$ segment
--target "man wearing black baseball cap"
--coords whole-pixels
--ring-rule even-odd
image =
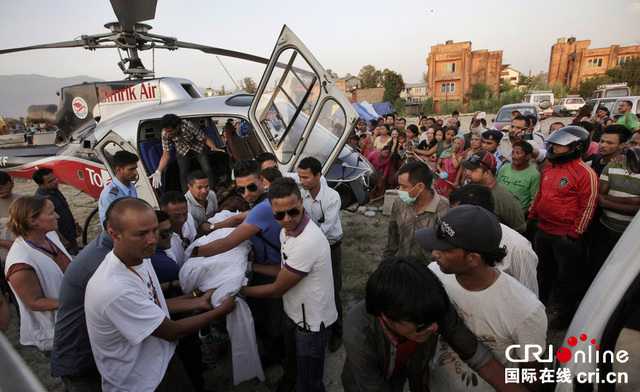
[[[505,224],[518,232],[523,233],[526,229],[526,224],[519,199],[509,190],[503,185],[497,182],[496,177],[496,161],[494,155],[486,151],[479,151],[471,156],[466,160],[462,162],[462,166],[468,170],[467,182],[485,186],[490,188],[495,201],[494,213],[500,222]]]
[[[468,326],[484,344],[491,348],[495,356],[505,367],[519,367],[507,360],[507,354],[512,358],[525,358],[524,346],[530,344],[545,345],[546,339],[547,321],[544,308],[533,293],[509,275],[493,267],[506,256],[506,249],[499,246],[502,233],[498,219],[483,207],[469,205],[462,205],[454,208],[442,217],[436,225],[415,232],[416,240],[424,247],[432,250],[437,263],[429,266],[442,282],[448,294]],[[474,371],[460,361],[456,354],[441,337],[430,367],[429,390],[461,390],[472,381],[478,390],[491,390],[490,386],[478,377]],[[521,364],[520,368],[537,369],[539,365],[536,361]],[[516,343],[519,349],[506,352],[507,348]]]

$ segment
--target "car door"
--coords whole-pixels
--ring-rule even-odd
[[[137,155],[139,159],[138,172],[138,178],[134,185],[139,198],[143,199],[149,203],[154,209],[158,209],[159,205],[156,195],[147,176],[138,151],[134,148],[120,136],[113,131],[109,131],[94,147],[94,151],[105,166],[111,179],[115,177],[115,169],[113,166],[113,157],[116,152],[121,151],[127,151]],[[103,186],[107,186],[110,180],[105,178],[103,181]]]
[[[282,171],[295,171],[300,158],[311,156],[316,157],[323,165],[322,172],[325,176],[345,145],[350,133],[355,127],[358,116],[351,104],[317,60],[288,27],[284,26],[249,110],[249,117],[258,137],[267,149],[276,156]]]

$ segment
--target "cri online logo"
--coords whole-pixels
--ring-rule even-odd
[[[629,358],[628,352],[624,350],[619,350],[615,355],[613,351],[607,350],[601,353],[595,339],[591,339],[590,344],[586,350],[573,350],[564,346],[557,350],[556,355],[557,360],[562,363],[567,363],[573,359],[573,363],[604,363],[611,362],[626,363]],[[514,363],[536,361],[543,363],[549,363],[553,361],[552,352],[553,354],[553,346],[549,345],[547,352],[548,358],[541,357],[545,352],[544,348],[538,345],[534,344],[524,346],[524,357],[522,359],[512,355],[513,350],[521,349],[521,345],[516,344],[508,347],[505,352],[506,359]],[[567,341],[568,346],[575,347],[578,343],[578,339],[572,335]],[[584,342],[589,339],[585,333],[579,336],[580,341]]]

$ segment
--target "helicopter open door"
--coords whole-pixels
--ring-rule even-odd
[[[313,156],[323,164],[322,174],[326,175],[345,145],[350,132],[354,129],[358,116],[351,104],[312,54],[287,26],[284,26],[250,107],[249,116],[263,145],[278,158],[280,169],[284,171],[295,171],[299,160],[304,157]]]
[[[115,170],[113,166],[113,157],[116,152],[124,150],[135,154],[140,158],[138,152],[127,142],[123,138],[113,131],[110,131],[95,145],[94,150],[98,157],[104,164],[109,174],[110,178],[105,178],[104,174],[102,180],[103,186],[108,185],[108,180],[110,183],[111,178],[115,178]],[[143,199],[149,203],[154,209],[158,209],[159,207],[156,195],[149,180],[147,178],[147,174],[142,163],[141,158],[138,165],[138,179],[135,184],[135,187],[139,198]]]

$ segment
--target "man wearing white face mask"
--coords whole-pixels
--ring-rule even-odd
[[[398,171],[398,181],[399,187],[398,196],[393,205],[389,224],[387,244],[384,253],[385,258],[400,255],[411,255],[417,258],[422,262],[428,263],[434,260],[430,250],[424,248],[414,239],[414,231],[434,225],[438,215],[443,216],[450,208],[448,200],[437,194],[431,186],[433,178],[430,168],[420,160],[403,165]]]

